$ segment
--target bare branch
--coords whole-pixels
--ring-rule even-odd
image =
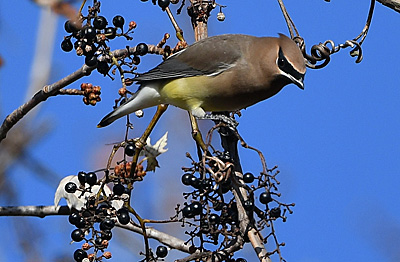
[[[394,10],[395,11],[400,13],[400,0],[378,0],[378,2],[385,6],[390,8]]]
[[[71,210],[66,206],[8,206],[4,207],[0,207],[0,216],[25,216],[38,217],[43,218],[47,216],[63,215],[65,216],[70,214]],[[164,244],[174,249],[176,249],[186,253],[190,253],[193,252],[193,247],[189,244],[187,244],[182,240],[150,227],[146,227],[146,232],[148,237],[155,239]],[[132,224],[124,225],[117,223],[116,225],[121,228],[123,228],[136,233],[142,234],[142,230],[139,226]]]
[[[58,215],[69,215],[70,213],[70,209],[66,206],[7,206],[5,207],[0,207],[0,216],[30,216],[43,218],[47,216]]]
[[[51,96],[57,95],[59,92],[59,90],[65,87],[83,77],[89,75],[97,67],[88,67],[87,65],[83,65],[82,67],[71,74],[56,82],[50,85],[46,85],[40,90],[28,101],[15,110],[9,115],[6,118],[3,122],[0,128],[0,143],[5,139],[7,134],[12,127],[19,121],[30,111],[42,102],[46,100]],[[137,47],[131,47],[128,49],[121,49],[113,51],[112,54],[115,57],[122,57],[131,54],[135,53]],[[149,53],[163,55],[165,50],[154,45],[148,45],[149,49]],[[106,58],[103,58],[99,61],[102,61]]]

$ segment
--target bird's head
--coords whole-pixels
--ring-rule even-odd
[[[299,48],[295,42],[283,34],[279,34],[279,41],[278,39],[279,47],[276,56],[277,57],[275,62],[281,76],[286,77],[289,83],[293,83],[299,87],[299,88],[304,89],[304,78],[306,70],[305,60]]]

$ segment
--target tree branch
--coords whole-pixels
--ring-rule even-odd
[[[71,74],[56,82],[50,85],[46,85],[40,90],[28,101],[15,110],[9,115],[5,119],[2,124],[0,128],[0,143],[5,139],[7,134],[12,127],[18,122],[30,111],[42,102],[47,100],[51,96],[57,95],[59,90],[65,87],[81,78],[90,74],[96,67],[88,67],[85,63],[82,67]],[[112,55],[117,58],[125,56],[131,54],[135,53],[137,47],[131,47],[124,49],[119,49],[112,52]],[[163,55],[165,50],[154,45],[148,45],[149,53]],[[101,57],[100,61],[104,61],[106,59]]]
[[[378,0],[378,2],[385,6],[390,8],[394,10],[395,11],[400,13],[400,0]]]
[[[58,215],[69,215],[70,213],[70,209],[66,206],[7,206],[5,207],[0,207],[0,216],[30,216],[43,218],[47,216]]]
[[[0,216],[25,216],[38,217],[43,218],[47,216],[63,215],[66,216],[70,214],[71,210],[66,206],[8,206],[4,207],[0,207]],[[164,244],[174,249],[176,249],[186,253],[193,253],[193,249],[192,245],[186,243],[182,240],[160,231],[150,227],[146,227],[146,232],[148,237],[155,239]],[[142,228],[138,226],[133,224],[123,225],[118,222],[117,221],[116,226],[137,233],[142,234]]]

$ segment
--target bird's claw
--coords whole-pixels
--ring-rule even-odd
[[[209,119],[214,121],[221,122],[225,123],[232,131],[235,131],[237,126],[240,124],[234,119],[226,115],[220,114],[207,114],[203,117],[199,118],[200,119]]]

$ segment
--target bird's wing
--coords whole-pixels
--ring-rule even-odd
[[[232,67],[242,56],[243,51],[241,47],[246,46],[245,43],[251,40],[251,36],[241,35],[218,35],[198,42],[175,54],[153,69],[135,78],[138,82],[186,77],[205,75],[216,75]]]

